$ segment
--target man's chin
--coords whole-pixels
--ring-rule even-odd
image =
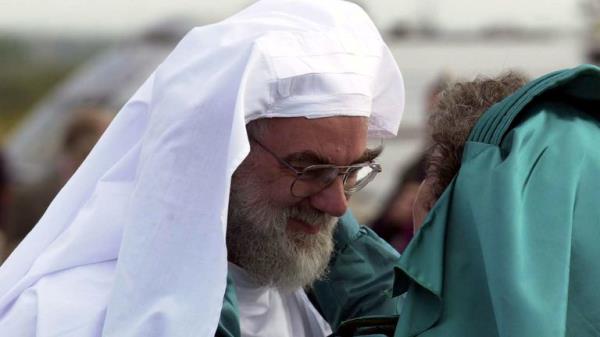
[[[296,208],[278,209],[272,207],[266,203],[259,203],[249,206],[240,200],[252,200],[251,193],[238,186],[238,190],[232,189],[230,203],[227,233],[227,247],[233,262],[245,269],[255,280],[258,286],[272,286],[282,289],[296,289],[308,286],[318,279],[324,276],[333,250],[333,232],[337,219],[317,211]]]

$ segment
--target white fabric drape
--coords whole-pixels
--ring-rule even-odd
[[[219,23],[192,29],[122,109],[83,164],[58,195],[36,226],[0,269],[0,336],[16,337],[156,337],[214,336],[219,319],[226,282],[227,268],[225,229],[231,175],[250,150],[244,124],[257,118],[302,116],[313,118],[342,115],[370,117],[369,131],[372,136],[395,136],[404,104],[404,89],[401,75],[390,53],[367,15],[356,5],[334,0],[264,0]]]
[[[304,290],[300,288],[294,291],[284,291],[268,286],[258,286],[243,269],[229,262],[228,269],[229,275],[234,282],[239,308],[241,332],[242,337],[324,337],[329,336],[332,332],[329,325],[309,300]]]

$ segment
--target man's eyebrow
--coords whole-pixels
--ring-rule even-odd
[[[285,157],[284,160],[288,162],[295,163],[303,163],[311,165],[314,164],[332,164],[331,161],[324,157],[313,151],[308,150],[305,151],[293,153]],[[372,149],[366,149],[360,157],[350,164],[355,164],[373,161],[375,159],[380,155],[383,149],[383,146],[379,146]]]
[[[357,164],[366,162],[370,162],[374,160],[382,153],[383,149],[383,145],[380,145],[375,148],[371,149],[367,148],[359,158],[352,163],[353,164]]]
[[[330,164],[330,161],[326,158],[320,155],[313,151],[308,150],[300,152],[296,152],[288,155],[284,158],[285,161],[293,163],[319,164]]]

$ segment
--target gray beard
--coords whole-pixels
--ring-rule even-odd
[[[315,281],[325,277],[334,246],[332,236],[338,219],[322,212],[312,209],[302,209],[295,207],[280,209],[272,206],[259,195],[257,185],[250,174],[243,179],[236,178],[237,173],[232,180],[228,217],[226,242],[230,261],[245,269],[259,286],[273,286],[287,291],[309,286]],[[320,230],[317,234],[311,234],[287,230],[287,222],[290,217],[319,226]]]

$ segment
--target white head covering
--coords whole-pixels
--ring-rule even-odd
[[[231,175],[250,150],[244,124],[258,118],[303,116],[310,118],[333,116],[369,116],[369,133],[375,136],[392,136],[397,132],[404,101],[404,89],[401,75],[389,51],[368,16],[357,5],[335,0],[264,0],[217,24],[193,29],[125,105],[84,163],[56,198],[38,224],[0,269],[0,331],[3,336],[51,336],[168,337],[214,336],[219,318],[226,283],[227,265],[225,241],[226,219]]]

